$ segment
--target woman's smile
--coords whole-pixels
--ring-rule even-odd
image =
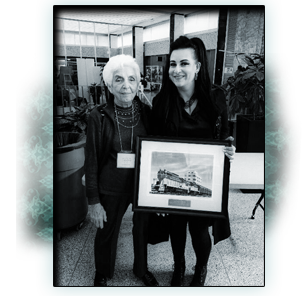
[[[194,50],[190,48],[182,49],[175,50],[171,53],[170,62],[169,73],[169,77],[176,86],[181,89],[190,89],[194,88],[194,80],[195,74],[199,67],[194,57]]]

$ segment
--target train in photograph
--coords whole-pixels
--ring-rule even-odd
[[[154,179],[153,183],[151,186],[151,193],[158,193],[162,194],[164,193],[180,195],[189,195],[209,197],[212,195],[212,191],[209,189],[201,185],[194,182],[189,181],[172,172],[165,170],[160,169],[157,174],[157,179]]]

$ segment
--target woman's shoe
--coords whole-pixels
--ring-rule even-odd
[[[141,279],[145,285],[146,286],[152,287],[156,287],[159,286],[159,285],[156,279],[152,273],[147,270],[145,274]]]
[[[107,285],[107,278],[103,275],[97,272],[96,273],[94,281],[94,287],[106,287]]]
[[[190,284],[191,287],[199,287],[204,286],[205,281],[207,273],[207,268],[206,266],[202,267],[197,267],[196,265],[195,270],[195,272],[192,280]]]
[[[174,267],[173,278],[172,276],[171,285],[173,287],[179,287],[184,286],[184,282],[185,268],[185,261],[175,264]]]

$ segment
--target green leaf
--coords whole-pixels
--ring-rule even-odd
[[[238,101],[243,102],[244,104],[245,100],[241,95],[237,95],[236,97]]]
[[[251,100],[247,107],[252,114],[253,112],[253,108],[254,104]]]
[[[251,66],[253,65],[249,66],[248,65],[247,70],[243,73],[251,72],[252,71],[256,71],[257,70],[256,66]]]
[[[261,63],[258,67],[259,70],[265,67],[264,66],[263,64],[262,64]]]
[[[245,76],[248,74],[252,73],[256,73],[256,68],[249,68],[245,71],[244,71],[242,76],[244,77]]]
[[[242,74],[240,73],[244,73],[240,70],[238,68],[234,73],[234,78],[236,78],[240,75]]]
[[[261,101],[264,101],[264,92],[262,88],[259,88],[259,93],[261,97],[260,98]],[[260,85],[260,87],[261,87],[261,86]]]
[[[257,71],[256,74],[257,77],[259,81],[262,81],[264,78],[264,74],[261,72]]]
[[[242,76],[239,76],[235,81],[235,83],[234,83],[236,86],[241,82],[242,78]]]
[[[252,60],[252,57],[250,55],[246,54],[245,55],[244,54],[245,58]]]
[[[246,55],[245,56],[244,61],[249,65],[247,66],[251,66],[254,65],[254,61],[253,60],[250,56]]]
[[[246,80],[250,78],[256,74],[258,72],[253,71],[255,72],[251,71],[253,72],[245,73],[247,74],[243,75],[243,80]]]
[[[72,116],[68,116],[64,118],[69,121],[74,121],[75,119],[76,118]]]
[[[259,96],[258,89],[259,88],[255,87],[253,92],[253,96],[252,100],[254,103],[254,104],[258,102],[259,100]]]
[[[78,124],[78,126],[81,130],[85,130],[86,126],[86,124],[82,122],[78,121],[77,126]]]
[[[247,101],[250,102],[252,100],[254,87],[252,86],[248,91],[247,97]]]
[[[239,104],[239,100],[235,100],[235,104],[234,102],[235,106],[234,104],[235,108],[233,109],[235,109],[237,113],[239,110],[240,105]]]
[[[236,95],[234,95],[230,97],[229,100],[229,101],[231,105],[234,100],[235,102],[236,96]]]

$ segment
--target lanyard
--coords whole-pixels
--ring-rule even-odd
[[[116,106],[116,104],[114,104],[116,116],[116,119],[118,127],[119,138],[121,150],[121,152],[128,152],[128,153],[133,151],[133,127],[134,119],[134,115],[133,110],[134,112],[134,106],[132,101],[132,125],[131,142],[131,150],[129,151],[125,151],[123,150],[121,137],[120,128],[119,124],[117,111]]]

